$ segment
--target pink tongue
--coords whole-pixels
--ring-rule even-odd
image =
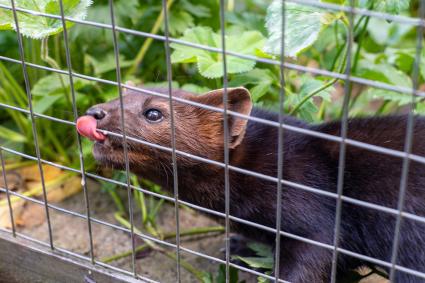
[[[90,139],[90,140],[99,141],[104,141],[106,138],[106,136],[99,132],[97,132],[97,122],[95,118],[91,116],[83,116],[79,118],[78,117],[76,124],[77,130],[81,135],[86,137]]]

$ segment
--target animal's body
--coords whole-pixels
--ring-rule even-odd
[[[348,145],[345,156],[344,196],[390,208],[397,209],[403,159]],[[340,150],[340,143],[326,140],[288,130],[283,130],[283,179],[327,192],[336,193]],[[390,262],[396,221],[396,215],[344,202],[342,208],[339,246],[344,249]],[[332,245],[334,238],[336,199],[286,185],[282,185],[281,230],[306,238]],[[278,128],[260,123],[229,116],[230,148],[230,165],[277,178],[278,142]],[[174,112],[177,149],[206,158],[223,162],[223,114],[174,101]],[[276,227],[277,183],[230,170],[230,215],[271,227]],[[127,90],[128,94],[124,98],[126,135],[169,147],[171,142],[169,102],[165,99]],[[179,197],[183,200],[224,213],[224,168],[177,155]],[[330,282],[333,251],[282,236],[280,256],[280,277],[291,282]],[[407,121],[407,116],[389,116],[391,117],[350,119],[348,125],[348,138],[377,146],[400,151],[404,150]],[[141,176],[151,179],[171,192],[173,188],[171,153],[152,148],[132,141],[128,141],[130,169]],[[397,265],[425,273],[425,223],[404,218],[401,224]],[[425,216],[425,164],[411,160],[409,166],[404,211],[420,216]],[[121,139],[113,136],[98,138],[83,129],[82,133],[98,141],[94,147],[94,156],[99,162],[123,169],[124,163]],[[228,90],[230,110],[252,116],[278,122],[278,114],[251,107],[250,95],[244,88],[237,88]],[[97,119],[97,128],[120,133],[120,105],[118,99],[92,108],[87,113]],[[340,137],[340,122],[310,125],[291,117],[284,117],[283,123]],[[274,246],[275,234],[232,221],[231,230]],[[222,91],[218,90],[199,96],[177,90],[172,95],[216,107],[222,108]],[[415,117],[412,154],[425,157],[425,118]],[[338,276],[342,277],[345,271],[370,263],[339,253],[338,260]],[[425,279],[397,271],[396,282],[425,282]]]

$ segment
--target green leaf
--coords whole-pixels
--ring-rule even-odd
[[[57,94],[64,92],[65,90],[70,91],[70,81],[68,75],[55,73],[42,78],[36,83],[31,91],[32,94],[36,96],[41,96]],[[92,82],[79,78],[73,77],[74,89],[76,91],[88,85],[92,84]],[[64,85],[61,84],[63,80]]]
[[[389,64],[385,63],[373,64],[375,63],[368,60],[363,59],[359,61],[357,71],[356,69],[355,75],[364,78],[372,80],[384,82],[393,85],[405,87],[410,88],[412,87],[412,82],[409,76],[399,70],[398,70]]]
[[[210,8],[207,7],[202,5],[196,4],[194,4],[187,0],[182,0],[181,3],[183,10],[187,11],[193,15],[197,17],[205,18],[211,16]]]
[[[388,62],[392,65],[396,66],[398,69],[408,74],[412,74],[412,69],[415,59],[415,49],[398,49],[386,48],[385,53],[385,54],[388,58]]]
[[[187,12],[182,10],[178,10],[174,11],[172,9],[169,18],[169,29],[170,35],[174,36],[180,34],[182,34],[185,30],[194,26],[194,20],[192,16]],[[162,30],[164,30],[164,26],[162,26]]]
[[[97,75],[103,74],[111,71],[116,70],[115,57],[115,56],[114,52],[110,52],[105,56],[100,58],[96,58],[92,56],[88,55],[86,57],[90,62],[94,70],[94,73]],[[121,68],[125,68],[130,66],[134,63],[133,62],[132,60],[126,60],[123,55],[120,54],[119,59]]]
[[[28,13],[18,12],[18,16],[20,31],[23,35],[36,39],[39,39],[61,32],[63,28],[61,20],[32,15]],[[27,0],[15,0],[15,5],[16,7],[43,13],[58,15],[60,15],[60,11],[59,0],[35,0],[31,1]],[[64,16],[79,20],[85,19],[87,7],[92,4],[92,0],[63,0]],[[8,10],[0,9],[0,29],[16,29],[12,12]],[[0,4],[10,6],[10,0],[0,0]],[[67,27],[72,25],[72,23],[68,21]]]
[[[304,100],[313,92],[324,86],[325,82],[312,77],[308,75],[302,75],[301,78],[301,85],[298,91],[298,93],[290,94],[287,99],[287,104],[294,108],[302,103],[300,107],[297,111],[298,115],[304,120],[311,122],[316,122],[316,114],[318,110],[314,102],[313,97],[318,96],[327,101],[331,102],[331,94],[334,90],[333,85],[319,92],[312,97],[305,101]]]
[[[3,138],[9,141],[20,143],[26,142],[26,137],[20,133],[17,132],[9,129],[0,125],[0,138]]]
[[[258,69],[256,68],[248,72],[234,76],[230,82],[229,81],[229,86],[234,87],[252,85],[254,85],[250,90],[253,101],[256,102],[260,100],[265,94],[267,94],[271,87],[277,80],[276,76],[268,69]]]
[[[213,278],[212,274],[208,272],[204,272],[202,278],[202,283],[213,283],[214,281],[213,282]]]
[[[12,24],[13,20],[13,16],[11,11],[6,9],[0,8],[0,30],[8,30],[13,28]],[[0,0],[0,4],[6,5],[9,6],[11,5],[9,0]]]
[[[377,44],[386,46],[388,45],[393,46],[399,44],[400,42],[414,27],[413,25],[404,24],[393,22],[387,22],[386,20],[374,18],[371,18],[367,27],[367,30],[370,36]]]
[[[268,257],[273,258],[273,254],[271,246],[262,243],[256,242],[251,242],[247,244],[248,247],[255,252],[257,256],[264,257]]]
[[[272,269],[273,267],[274,261],[272,257],[246,257],[236,256],[235,258],[239,259],[253,268],[257,268]]]
[[[194,93],[198,94],[202,94],[212,90],[207,87],[197,85],[193,84],[185,84],[180,88],[183,90]]]
[[[148,82],[143,84],[144,87],[159,88],[163,88],[168,89],[168,81],[163,81],[159,82]],[[179,87],[179,83],[175,81],[172,81],[172,89],[178,89]]]
[[[420,115],[425,115],[425,102],[419,102],[421,103],[417,103],[416,106],[415,113],[419,114]]]
[[[371,0],[360,0],[359,3],[360,7],[365,8],[371,7],[370,6],[372,2],[373,1],[374,3],[373,9],[377,11],[379,11],[394,14],[398,14],[401,12],[408,10],[410,5],[410,0],[379,0],[381,1]]]
[[[303,5],[292,3],[285,3],[285,25],[284,52],[285,56],[293,57],[297,56],[300,52],[313,44],[318,39],[319,33],[324,27],[331,24],[336,18],[324,10],[310,6]],[[269,53],[278,55],[281,54],[282,28],[282,0],[275,0],[269,7],[266,18],[266,25],[269,35],[264,50]]]
[[[400,106],[406,105],[412,102],[412,95],[408,93],[403,93],[390,91],[382,89],[373,88],[369,88],[362,94],[365,95],[371,99],[382,99],[391,101],[396,103]]]
[[[322,81],[314,78],[307,75],[305,75],[301,77],[301,87],[299,91],[299,96],[303,97],[316,90],[323,86],[325,83]],[[334,90],[334,86],[330,86],[316,94],[316,96],[322,97],[325,101],[330,102],[331,102],[331,94]]]
[[[202,76],[209,78],[219,78],[223,76],[223,59],[221,54],[206,51],[198,48],[194,48],[173,43],[171,47],[175,49],[171,57],[172,63],[197,63],[198,69]],[[225,37],[226,43],[226,50],[238,53],[239,54],[254,55],[256,49],[262,47],[264,43],[264,39],[260,32],[254,31],[248,31],[238,35],[229,35]],[[186,31],[181,39],[182,40],[198,44],[206,45],[217,48],[221,48],[221,35],[212,31],[212,29],[205,27],[196,27]],[[254,68],[256,62],[252,60],[248,60],[229,55],[226,57],[227,61],[227,72],[230,74],[247,72]]]
[[[269,283],[272,282],[268,279],[261,276],[258,276],[257,279],[257,283]],[[265,275],[271,275],[272,273],[271,271],[267,271],[266,273],[265,271]]]
[[[48,96],[46,95],[39,100],[34,103],[34,111],[37,113],[42,114],[47,110],[57,101],[61,98],[65,96],[63,95],[50,95]]]
[[[224,264],[220,264],[217,277],[216,278],[215,282],[218,283],[226,283],[226,267]],[[230,266],[229,269],[229,283],[238,283],[239,278],[238,273],[238,269],[235,268]]]

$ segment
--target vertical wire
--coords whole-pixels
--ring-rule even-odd
[[[125,162],[126,181],[127,187],[129,208],[130,228],[131,235],[132,257],[132,271],[134,276],[137,277],[136,266],[135,267],[136,253],[135,249],[134,228],[133,204],[132,195],[132,189],[130,185],[130,170],[128,154],[127,137],[125,129],[124,106],[122,91],[121,74],[119,58],[119,47],[117,43],[116,29],[114,11],[113,4],[113,0],[109,0],[110,15],[111,19],[112,31],[113,38],[114,52],[116,67],[116,74],[118,89],[120,105],[121,117],[121,127],[123,139],[123,147]]]
[[[398,207],[398,211],[393,242],[391,261],[391,269],[389,278],[391,282],[395,282],[395,276],[399,242],[400,240],[400,230],[402,222],[402,213],[404,206],[406,192],[407,188],[410,160],[409,156],[412,150],[414,123],[414,112],[416,101],[415,91],[419,88],[419,68],[421,59],[421,55],[423,46],[422,42],[424,33],[424,29],[422,25],[418,25],[417,28],[417,40],[415,62],[412,74],[412,99],[409,105],[409,110],[404,150],[406,155],[403,157],[402,174],[400,184]],[[425,0],[420,1],[419,16],[422,21],[425,17]]]
[[[285,30],[285,9],[286,1],[282,0],[282,9],[281,11],[282,15],[281,34],[282,32],[280,55],[281,59],[280,70],[280,88],[279,103],[280,107],[279,111],[278,146],[278,157],[277,176],[278,180],[277,185],[277,197],[276,214],[276,218],[275,261],[275,270],[274,268],[275,276],[275,282],[279,282],[280,259],[280,255],[281,237],[280,233],[281,229],[282,199],[282,189],[283,169],[283,126],[283,114],[284,110],[285,90],[284,62],[284,58]]]
[[[230,250],[230,222],[229,218],[230,214],[230,194],[229,171],[229,151],[228,144],[230,140],[229,138],[228,119],[227,113],[228,109],[228,94],[227,59],[225,39],[225,19],[224,4],[224,0],[220,0],[220,18],[221,38],[223,65],[223,103],[224,111],[223,115],[224,131],[224,161],[225,165],[224,168],[225,190],[225,239],[226,261],[226,273],[225,271],[226,283],[229,283]]]
[[[16,229],[14,219],[13,210],[10,198],[10,194],[9,190],[8,185],[6,174],[5,164],[3,156],[3,151],[0,147],[0,156],[2,173],[4,181],[5,188],[6,190],[6,194],[9,210],[10,218],[12,229],[13,236],[16,237]]]
[[[42,185],[43,197],[46,216],[48,228],[49,240],[50,247],[53,251],[54,248],[53,241],[51,224],[49,210],[47,200],[47,194],[45,185],[43,169],[42,167],[40,150],[38,140],[38,136],[33,109],[32,101],[32,97],[30,85],[25,57],[24,49],[22,40],[22,36],[20,30],[15,4],[15,0],[11,0],[12,9],[14,20],[16,27],[17,37],[19,50],[20,60],[22,65],[23,73],[25,84],[30,114],[30,118],[32,125],[32,129],[37,160],[38,168]]]
[[[79,156],[80,168],[82,178],[81,183],[83,190],[85,202],[87,219],[87,224],[89,236],[90,253],[91,261],[94,265],[95,262],[94,253],[93,237],[92,232],[92,228],[90,216],[90,209],[88,193],[85,171],[84,159],[82,150],[81,137],[75,127],[75,131],[77,136],[77,143]],[[60,8],[61,18],[63,29],[64,42],[68,72],[70,83],[71,96],[72,100],[72,105],[74,120],[78,119],[78,112],[76,104],[75,90],[74,85],[72,71],[72,63],[71,59],[69,46],[68,41],[68,34],[65,20],[63,4],[63,0],[59,0]]]
[[[178,179],[178,175],[176,155],[176,145],[174,117],[174,110],[172,98],[172,72],[170,54],[169,29],[169,24],[167,4],[167,0],[162,0],[164,19],[165,49],[166,53],[167,75],[169,102],[170,111],[171,131],[172,160],[173,170],[173,183],[175,203],[176,232],[176,252],[177,274],[177,281],[180,282],[181,280],[180,265],[180,230],[179,211],[178,198],[179,200]]]
[[[342,140],[340,146],[338,170],[337,193],[338,195],[336,207],[336,211],[333,246],[334,246],[332,260],[331,283],[335,283],[336,281],[338,260],[338,250],[341,221],[342,207],[342,199],[344,184],[344,177],[346,153],[346,141],[348,129],[348,122],[349,106],[351,87],[350,79],[351,73],[351,58],[353,38],[354,12],[354,1],[350,0],[349,23],[347,38],[348,39],[346,60],[347,62],[345,73],[346,77],[344,89],[343,114],[341,125],[341,138]]]

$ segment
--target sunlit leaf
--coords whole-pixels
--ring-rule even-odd
[[[375,64],[368,60],[362,59],[364,60],[359,60],[358,67],[355,74],[357,76],[376,81],[379,81],[393,85],[409,88],[413,87],[412,86],[412,82],[409,76],[402,72],[403,71],[398,70],[389,64],[383,63]]]
[[[223,61],[222,54],[173,43],[171,47],[175,49],[171,57],[172,63],[197,63],[198,69],[202,76],[209,78],[218,78],[223,76]],[[262,47],[264,43],[264,37],[258,31],[247,31],[238,36],[230,35],[226,36],[226,50],[234,52],[239,54],[254,55],[256,49]],[[205,27],[196,27],[186,31],[181,39],[188,42],[211,46],[209,47],[221,48],[221,34],[212,32],[212,29]],[[241,73],[249,71],[254,68],[256,61],[244,59],[238,57],[227,55],[227,71],[229,74],[236,73]]]
[[[9,141],[20,143],[22,143],[26,141],[26,137],[20,133],[17,132],[9,129],[0,125],[0,138],[3,138]]]
[[[251,267],[253,268],[257,268],[272,269],[273,267],[274,261],[272,257],[244,257],[238,256],[234,258],[236,258],[242,261],[247,264]]]
[[[70,91],[70,83],[69,76],[64,74],[59,74],[51,74],[41,79],[36,83],[31,91],[32,94],[36,96],[41,96],[57,94],[61,93],[65,91]],[[92,82],[79,78],[73,77],[74,89],[78,90],[88,85],[92,84]]]
[[[246,73],[239,74],[233,77],[231,81],[229,82],[229,86],[236,87],[241,86],[245,86],[249,88],[251,93],[251,96],[254,102],[259,101],[264,95],[268,93],[272,84],[278,80],[273,73],[268,69],[258,69],[256,68]],[[254,85],[251,87],[249,86]]]
[[[264,257],[273,257],[273,252],[271,246],[262,243],[256,242],[251,242],[247,244],[248,247],[255,252],[257,256]]]
[[[373,10],[389,13],[394,14],[399,14],[399,13],[408,9],[410,5],[411,0],[378,0],[380,1],[373,0],[360,0],[359,3],[360,7],[365,8],[367,8],[371,7],[372,1],[373,1]]]
[[[303,50],[312,45],[318,38],[319,34],[323,27],[329,25],[336,19],[333,15],[322,9],[311,6],[303,5],[292,3],[285,3],[285,25],[284,52],[285,56],[295,57]],[[269,53],[278,55],[281,53],[282,33],[282,1],[278,0],[273,1],[268,10],[266,18],[266,25],[269,35],[264,50]]]
[[[62,31],[62,22],[60,19],[56,19],[38,16],[23,12],[17,11],[20,32],[24,35],[36,39],[43,38],[58,33]],[[60,15],[60,9],[59,0],[36,0],[32,1],[26,0],[15,0],[15,7],[38,12],[56,15]],[[82,20],[86,18],[87,7],[91,6],[92,1],[90,0],[63,0],[64,16],[78,20]],[[11,10],[0,9],[0,29],[12,29],[16,30],[14,19]],[[2,4],[10,7],[10,0],[0,0],[0,4]],[[67,22],[67,27],[72,25],[72,22]]]

